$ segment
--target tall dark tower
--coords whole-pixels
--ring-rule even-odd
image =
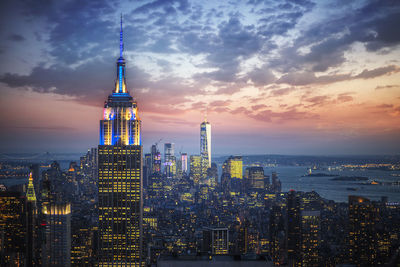
[[[121,15],[120,46],[120,56],[117,61],[117,77],[114,90],[105,103],[103,118],[100,122],[100,144],[98,148],[99,228],[99,266],[141,266],[142,229],[142,151],[140,127],[141,123],[138,113],[137,103],[131,96],[127,90],[125,75],[125,60],[123,56],[123,42],[122,19]]]
[[[375,226],[376,210],[373,204],[369,199],[359,196],[348,196],[348,207],[349,212],[348,219],[348,250],[350,263],[360,266],[375,266],[377,254],[376,247],[376,235]]]
[[[283,207],[280,205],[273,205],[270,214],[269,226],[270,248],[270,254],[274,265],[284,265],[287,259],[286,255],[285,230],[285,223],[283,211]]]
[[[300,198],[294,190],[289,190],[287,197],[287,253],[289,266],[301,266],[301,253],[300,255],[301,247],[301,217],[300,202]]]
[[[31,171],[29,178],[28,186],[26,194],[26,200],[27,198],[26,207],[26,252],[27,266],[36,266],[35,262],[36,258],[35,252],[37,248],[36,247],[36,235],[37,209],[36,200],[37,202],[34,185],[33,175]]]

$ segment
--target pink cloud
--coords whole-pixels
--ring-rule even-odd
[[[389,108],[393,108],[393,105],[391,104],[380,104],[382,105],[377,105],[376,108],[380,108],[384,109]]]
[[[258,104],[260,105],[255,105],[251,107],[252,109],[252,110],[256,111],[262,109],[269,107],[268,106],[264,104]]]
[[[354,99],[350,94],[352,93],[341,93],[343,94],[339,94],[337,97],[337,101],[340,102],[349,102],[354,100]]]
[[[302,97],[302,100],[310,103],[312,103],[305,107],[308,107],[323,106],[327,104],[332,103],[329,96],[323,95],[319,96],[309,97],[305,97],[307,98]]]
[[[295,90],[297,88],[291,87],[287,87],[289,88],[284,88],[271,91],[271,96],[281,96],[286,95]]]

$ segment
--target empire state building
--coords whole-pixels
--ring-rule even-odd
[[[117,77],[114,90],[105,103],[104,108],[103,118],[100,122],[100,143],[98,147],[98,179],[99,221],[99,266],[141,266],[142,228],[142,155],[141,132],[141,121],[138,115],[137,103],[127,90],[125,74],[125,60],[123,56],[123,41],[122,20],[121,16],[120,45],[120,56],[117,61]]]

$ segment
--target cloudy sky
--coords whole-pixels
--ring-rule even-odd
[[[137,99],[143,127],[144,151],[148,151],[151,144],[158,141],[175,143],[176,151],[199,153],[199,125],[206,113],[212,125],[212,148],[214,154],[392,154],[400,151],[400,1],[313,1],[305,0],[266,1],[260,0],[203,1],[177,0],[136,1],[22,0],[18,1],[4,0],[0,3],[0,152],[24,151],[31,152],[82,152],[98,144],[98,135],[103,103],[113,89],[116,72],[115,64],[119,51],[119,15],[123,13],[124,25],[125,57],[127,61],[127,82],[130,93]]]

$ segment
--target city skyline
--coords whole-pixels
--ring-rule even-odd
[[[81,152],[99,143],[96,138],[101,104],[113,86],[113,61],[116,56],[118,25],[117,20],[122,10],[125,19],[127,44],[125,50],[128,63],[127,82],[140,105],[144,150],[162,138],[164,142],[174,143],[190,154],[198,154],[198,126],[207,109],[208,119],[213,126],[213,154],[394,154],[399,152],[400,78],[398,59],[400,55],[398,25],[400,6],[395,3],[372,1],[347,3],[335,1],[268,3],[261,1],[234,1],[221,4],[202,3],[181,0],[113,4],[106,1],[95,4],[70,1],[56,4],[2,1],[2,19],[0,57],[0,106],[2,130],[0,136],[1,152]]]
[[[397,82],[400,70],[394,57],[400,47],[387,26],[397,24],[399,7],[385,3],[377,9],[376,2],[360,2],[346,7],[372,16],[356,23],[366,24],[362,32],[355,24],[335,32],[336,26],[321,24],[320,8],[332,15],[326,1],[318,5],[307,0],[274,3],[260,0],[232,1],[216,5],[185,0],[145,0],[129,4],[130,10],[117,3],[115,9],[107,2],[68,1],[0,3],[1,16],[6,9],[23,8],[23,20],[36,28],[35,15],[47,24],[43,33],[33,31],[37,41],[50,44],[50,50],[41,49],[44,61],[27,73],[0,72],[0,110],[9,108],[0,122],[4,130],[0,134],[0,266],[138,266],[158,267],[183,266],[375,266],[400,264],[400,155],[305,156],[316,153],[399,153],[397,120],[399,109],[395,84],[382,88],[381,82]],[[111,49],[114,13],[122,9],[128,14],[125,27],[122,13],[118,18],[119,44]],[[357,82],[362,89],[375,85],[376,94],[358,91],[341,91],[340,85]],[[383,100],[389,113],[376,113],[369,105]],[[62,149],[64,153],[18,153],[22,148],[27,152],[31,149],[56,150]],[[319,32],[307,33],[317,24],[332,35],[324,38]],[[354,58],[361,52],[354,50],[361,42],[369,58]],[[13,33],[7,40],[28,43],[24,36]],[[85,139],[95,121],[98,132]],[[191,140],[191,125],[196,126],[196,141]],[[61,47],[53,46],[54,34],[60,38]],[[116,65],[116,72],[104,67],[112,62]],[[0,45],[0,59],[9,56]],[[205,114],[204,122],[197,121],[197,113]],[[18,99],[10,99],[10,92],[21,95]],[[66,153],[79,148],[81,155]],[[232,154],[228,157],[214,157],[220,153]],[[63,23],[69,24],[67,32],[62,32]],[[130,39],[133,31],[138,33],[137,39]],[[282,155],[286,151],[303,155]],[[4,64],[9,71],[16,66]],[[310,29],[300,29],[304,22]],[[35,63],[31,56],[26,64]],[[11,148],[12,154],[2,153]],[[98,140],[96,148],[90,143]],[[281,155],[272,155],[276,149]]]

